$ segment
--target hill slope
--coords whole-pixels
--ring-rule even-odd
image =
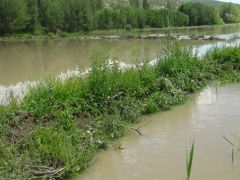
[[[170,2],[170,4],[176,7],[179,7],[182,3],[189,2],[197,2],[209,5],[217,8],[226,3],[227,2],[223,2],[218,0],[149,0],[149,2],[151,6],[152,7],[156,7],[167,6],[168,2]],[[105,3],[108,4],[115,2],[120,3],[127,5],[128,4],[128,0],[105,0]],[[239,4],[235,4],[239,6],[240,6]]]
[[[226,3],[227,2],[224,2],[216,0],[189,0],[192,2],[198,2],[209,5],[215,7],[219,7]],[[239,4],[235,4],[239,6],[240,6]]]

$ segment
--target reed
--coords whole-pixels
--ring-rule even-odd
[[[224,136],[222,137],[227,141],[225,142],[229,142],[228,143],[232,148],[232,157],[231,155],[232,159],[232,164],[234,164],[234,162],[235,156],[234,158],[235,154],[235,145],[232,143],[233,142]]]
[[[194,139],[192,143],[191,144],[191,148],[189,152],[187,148],[186,149],[186,169],[187,175],[186,179],[189,180],[190,180],[191,173],[192,171],[192,167],[193,163],[194,155],[195,142]]]

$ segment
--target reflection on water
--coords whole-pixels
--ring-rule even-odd
[[[193,51],[197,53],[198,55],[198,56],[202,57],[203,56],[211,49],[215,47],[233,47],[240,46],[240,40],[238,39],[233,41],[216,42],[208,43],[198,46],[200,45],[194,46],[193,47]]]
[[[228,34],[232,34],[238,32],[239,32],[240,26],[240,25],[236,25],[232,24],[234,25],[229,25],[205,26],[200,27],[182,28],[174,28],[169,31],[171,33],[175,34],[192,35],[215,35]],[[156,33],[160,30],[153,30],[152,33]],[[160,31],[160,32],[165,33],[166,31],[166,30],[164,31]],[[168,33],[168,30],[167,31]]]
[[[201,92],[200,92],[198,97],[197,98],[197,103],[202,105],[206,104],[204,105],[210,105],[216,102],[217,98],[217,94],[218,94],[217,92],[218,88],[214,88],[207,86],[209,87],[207,87]]]
[[[153,120],[148,126],[141,130],[147,136],[139,136],[134,132],[130,132],[118,142],[125,148],[122,150],[110,150],[99,153],[96,157],[96,163],[82,173],[76,180],[97,180],[101,179],[108,180],[166,180],[181,180],[185,179],[185,154],[186,142],[195,137],[196,147],[192,175],[192,180],[239,180],[240,174],[238,160],[233,166],[231,160],[231,148],[222,137],[222,135],[228,135],[232,132],[240,132],[240,123],[239,119],[240,115],[240,84],[236,84],[219,87],[213,84],[209,86],[201,92],[193,97],[184,105],[173,108],[172,110],[144,117],[145,121]]]

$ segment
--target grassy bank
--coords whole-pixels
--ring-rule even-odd
[[[10,105],[4,107],[0,107],[0,178],[20,179],[33,178],[61,178],[73,175],[86,168],[89,164],[94,154],[100,149],[106,149],[111,141],[122,136],[128,130],[130,125],[138,121],[141,115],[167,110],[172,106],[184,103],[190,93],[192,93],[204,87],[209,81],[220,79],[225,82],[240,82],[240,48],[227,48],[215,49],[207,54],[202,60],[191,54],[191,49],[184,49],[175,47],[163,57],[159,59],[158,63],[154,66],[150,66],[146,64],[133,68],[123,70],[117,63],[109,66],[107,61],[108,57],[101,55],[92,56],[91,72],[85,78],[73,77],[63,82],[57,79],[50,79],[40,83],[35,87],[29,90],[28,94],[20,104],[17,104],[15,100],[11,99]]]

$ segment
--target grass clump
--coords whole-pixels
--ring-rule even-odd
[[[0,140],[1,144],[0,149],[0,177],[12,179],[40,178],[62,178],[74,175],[88,166],[94,154],[100,149],[106,149],[110,141],[122,136],[130,125],[138,120],[141,115],[170,109],[172,105],[182,104],[186,99],[188,94],[196,91],[205,86],[208,81],[213,79],[222,78],[222,74],[228,74],[226,78],[231,81],[236,79],[234,73],[239,74],[239,61],[240,57],[239,53],[231,53],[236,51],[240,51],[240,48],[230,49],[214,49],[202,60],[192,54],[191,50],[176,47],[159,60],[155,66],[151,66],[145,63],[136,67],[125,69],[115,62],[111,65],[108,64],[108,57],[103,55],[96,55],[92,57],[91,72],[85,77],[73,77],[65,81],[54,78],[41,82],[36,86],[31,88],[23,101],[18,104],[14,101],[7,106],[0,107]]]
[[[238,47],[223,47],[221,48],[214,48],[213,50],[208,52],[205,58],[208,64],[211,69],[210,72],[212,73],[219,78],[222,82],[226,83],[231,82],[240,82],[240,72],[239,74],[240,66],[240,48]]]

